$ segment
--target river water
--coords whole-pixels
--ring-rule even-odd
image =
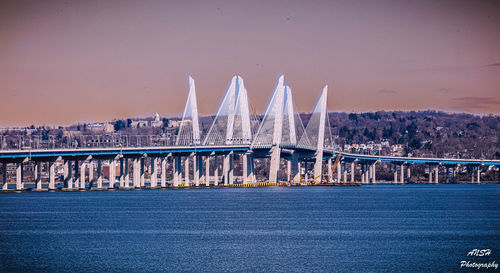
[[[112,191],[13,193],[0,194],[0,271],[97,272],[107,271],[116,272],[386,272],[468,272],[460,267],[460,261],[500,261],[500,185],[379,185],[356,187],[285,187]],[[473,249],[493,249],[489,257],[468,257],[467,253]]]

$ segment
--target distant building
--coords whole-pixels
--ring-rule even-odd
[[[132,121],[131,126],[133,128],[141,128],[146,127],[148,126],[148,122],[144,120],[135,120],[137,121]]]
[[[169,120],[168,125],[168,127],[179,127],[181,123],[181,120]]]
[[[163,122],[162,122],[158,113],[157,112],[154,116],[152,121],[151,122],[151,127],[161,127],[163,126]]]
[[[114,131],[114,126],[110,123],[105,122],[101,123],[92,123],[87,125],[87,129],[93,131],[98,132],[113,133]]]

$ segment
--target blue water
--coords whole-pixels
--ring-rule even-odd
[[[20,193],[0,194],[0,271],[99,272],[103,271],[128,272],[362,272],[467,272],[459,269],[461,260],[500,262],[500,185],[376,185],[357,187],[238,188],[119,191]],[[494,249],[490,257],[472,258],[465,255],[474,248]]]

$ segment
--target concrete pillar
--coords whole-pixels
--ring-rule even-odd
[[[184,165],[184,169],[185,177],[184,184],[185,186],[189,186],[190,185],[189,174],[189,156],[186,156],[184,163],[185,163]]]
[[[247,159],[247,168],[246,177],[247,183],[255,183],[255,179],[254,164],[254,159],[252,154],[248,154],[246,155]]]
[[[145,158],[143,157],[141,157],[139,161],[140,163],[140,174],[139,172],[140,178],[140,185],[141,187],[145,187]]]
[[[228,186],[230,183],[232,186],[233,182],[233,159],[233,154],[231,153],[229,154],[224,155],[223,170],[223,172],[224,186]]]
[[[141,186],[141,179],[140,162],[140,158],[134,158],[132,159],[133,165],[133,176],[132,178],[133,182],[133,186],[136,188],[140,188]]]
[[[394,184],[397,184],[398,182],[398,168],[396,164],[394,164]]]
[[[151,160],[151,169],[150,186],[152,187],[156,187],[158,186],[157,179],[157,159],[156,157],[152,157]]]
[[[3,180],[2,178],[3,182],[2,189],[6,190],[7,188],[8,190],[8,182],[7,178],[8,180],[7,173],[7,164],[9,163],[3,163],[2,165],[3,169],[2,172]]]
[[[410,185],[411,181],[411,169],[409,164],[407,167],[407,183],[409,183]]]
[[[97,184],[98,188],[103,188],[103,182],[102,165],[102,160],[98,159],[100,160],[97,160]]]
[[[371,168],[371,164],[369,162],[365,164],[365,183],[368,184],[371,182],[371,172],[372,172]]]
[[[243,164],[242,162],[243,172],[243,184],[247,184],[249,179],[249,171],[248,156],[246,152],[244,155],[243,153],[243,160],[242,158]],[[288,168],[289,168],[288,172],[288,177],[292,176],[291,175],[291,163],[289,160]]]
[[[368,184],[371,183],[372,175],[372,165],[371,163],[367,163],[367,178],[366,180]]]
[[[89,161],[88,165],[89,169],[89,186],[91,189],[94,185],[93,173],[94,171],[94,165],[93,161]]]
[[[300,178],[301,180],[300,174],[299,161],[299,157],[298,153],[294,152],[292,154],[291,164],[292,162],[292,170],[291,170],[293,178],[293,182],[296,183],[300,183]]]
[[[219,170],[218,157],[219,156],[215,155],[214,162],[214,185],[217,186],[218,186],[219,177],[218,179]]]
[[[304,166],[305,172],[304,177],[305,183],[308,183],[309,181],[309,175],[308,162],[306,159],[304,162]]]
[[[432,167],[431,165],[428,166],[429,178],[429,184],[431,184],[433,180],[432,179],[432,170],[433,172]]]
[[[287,174],[286,181],[290,183],[291,183],[292,178],[290,177],[292,176],[291,169],[291,160],[287,160]],[[246,185],[246,182],[245,183]]]
[[[129,159],[127,158],[123,158],[124,160],[124,186],[126,187],[130,187],[130,181],[129,164]]]
[[[435,184],[438,184],[439,182],[439,166],[437,165],[436,164],[434,168],[435,170],[434,178],[435,180]]]
[[[35,162],[34,167],[35,183],[36,189],[42,189],[42,180],[41,182],[42,167],[41,162]]]
[[[479,165],[477,168],[477,182],[479,185],[480,181],[481,172],[481,168]]]
[[[269,176],[269,182],[272,183],[276,183],[278,182],[279,174],[280,156],[281,150],[278,146],[273,146],[271,149],[270,169]]]
[[[471,183],[474,183],[475,181],[475,176],[474,171],[475,173],[475,167],[472,166],[470,167],[471,171]]]
[[[76,188],[80,187],[80,162],[77,160],[75,160],[74,163],[74,187]]]
[[[86,165],[83,160],[80,167],[80,187],[81,189],[85,189],[85,177]]]
[[[252,183],[256,183],[257,182],[256,179],[255,168],[254,161],[254,157],[252,154],[249,161],[250,162],[251,174],[251,181]],[[299,177],[300,177],[300,174],[301,173],[297,172]],[[293,169],[293,164],[292,166],[292,171]],[[297,170],[298,172],[298,167]],[[300,181],[300,178],[299,179]]]
[[[18,190],[22,190],[23,188],[23,174],[22,172],[23,164],[22,162],[18,162],[16,166],[16,189]]]
[[[72,164],[71,160],[66,160],[64,166],[64,180],[67,187],[68,188],[73,188],[72,168]]]
[[[446,169],[446,183],[449,183],[449,166],[446,165],[445,167]]]
[[[400,177],[400,184],[404,184],[404,167],[403,163],[400,167],[400,172],[401,170]]]
[[[231,186],[234,182],[234,155],[232,152],[229,157],[229,183]]]
[[[113,159],[110,161],[109,168],[109,188],[114,188],[114,186],[116,182],[116,161],[117,160]]]
[[[341,183],[342,169],[342,165],[340,161],[339,161],[336,167],[337,175],[337,183]]]
[[[200,173],[201,161],[200,163],[201,156],[199,156],[195,154],[193,157],[193,173],[194,183],[196,187],[199,187],[201,172]]]
[[[200,184],[204,182],[205,180],[205,172],[203,166],[203,156],[199,155],[197,160],[198,160],[197,166],[199,174],[199,180],[198,184]]]
[[[119,167],[120,165],[119,172],[119,183],[120,187],[124,187],[124,159],[123,157],[119,159]]]
[[[49,161],[49,189],[55,189],[55,162],[53,161]]]
[[[361,163],[361,184],[365,184],[366,183],[365,180],[365,166],[367,166],[363,163]]]
[[[173,183],[174,187],[178,187],[180,183],[180,177],[179,177],[181,161],[181,157],[179,156],[175,156],[174,159],[174,181]]]
[[[373,165],[373,172],[372,177],[372,181],[375,185],[377,183],[376,178],[376,162],[374,162]]]
[[[354,175],[355,168],[355,164],[354,160],[351,164],[351,183],[354,183],[355,178]]]
[[[347,176],[348,172],[347,163],[348,162],[344,161],[343,168],[343,182],[346,183],[347,183]]]
[[[331,183],[333,179],[332,164],[332,159],[330,156],[327,161],[327,169],[328,167],[327,174],[328,178],[327,179],[327,183]]]
[[[161,160],[161,174],[160,183],[162,188],[165,188],[166,186],[166,169],[167,159],[166,157],[162,157]]]
[[[205,183],[206,187],[209,187],[210,185],[210,156],[206,156],[205,161],[205,174],[204,179],[205,177]]]
[[[452,172],[453,178],[453,183],[456,184],[456,180],[457,166],[453,166]]]

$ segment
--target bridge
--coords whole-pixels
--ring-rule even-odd
[[[490,166],[500,167],[500,160],[430,158],[382,156],[347,153],[335,148],[329,122],[327,105],[328,85],[323,88],[311,112],[311,116],[306,127],[295,109],[291,88],[286,84],[284,76],[280,75],[261,120],[250,115],[247,91],[242,78],[236,74],[232,79],[209,129],[204,133],[200,129],[195,82],[191,76],[188,80],[188,94],[175,142],[171,145],[152,145],[133,147],[120,145],[119,147],[30,149],[0,150],[0,162],[2,166],[2,190],[25,190],[24,164],[32,162],[35,190],[128,188],[157,187],[243,186],[264,184],[275,185],[280,181],[280,165],[286,165],[286,175],[282,181],[291,184],[325,183],[332,184],[347,184],[357,182],[363,184],[376,183],[376,167],[382,163],[391,163],[394,169],[394,184],[411,183],[411,167],[418,163],[429,167],[428,183],[439,183],[439,170],[445,168],[447,180],[451,174],[455,183],[457,166],[467,166],[472,172],[470,183],[480,183],[481,172]],[[263,181],[257,181],[255,173],[255,159],[266,159],[269,176]],[[9,183],[8,168],[9,164],[15,167],[15,183]],[[243,173],[237,182],[235,178],[235,156]],[[62,164],[63,175],[56,185],[56,164]],[[361,181],[355,181],[356,163],[360,166]],[[150,161],[148,174],[150,178],[147,184],[145,161]],[[108,174],[103,174],[103,166],[107,166]],[[172,179],[167,182],[167,174],[171,174]],[[43,174],[47,174],[47,181],[43,181]]]

